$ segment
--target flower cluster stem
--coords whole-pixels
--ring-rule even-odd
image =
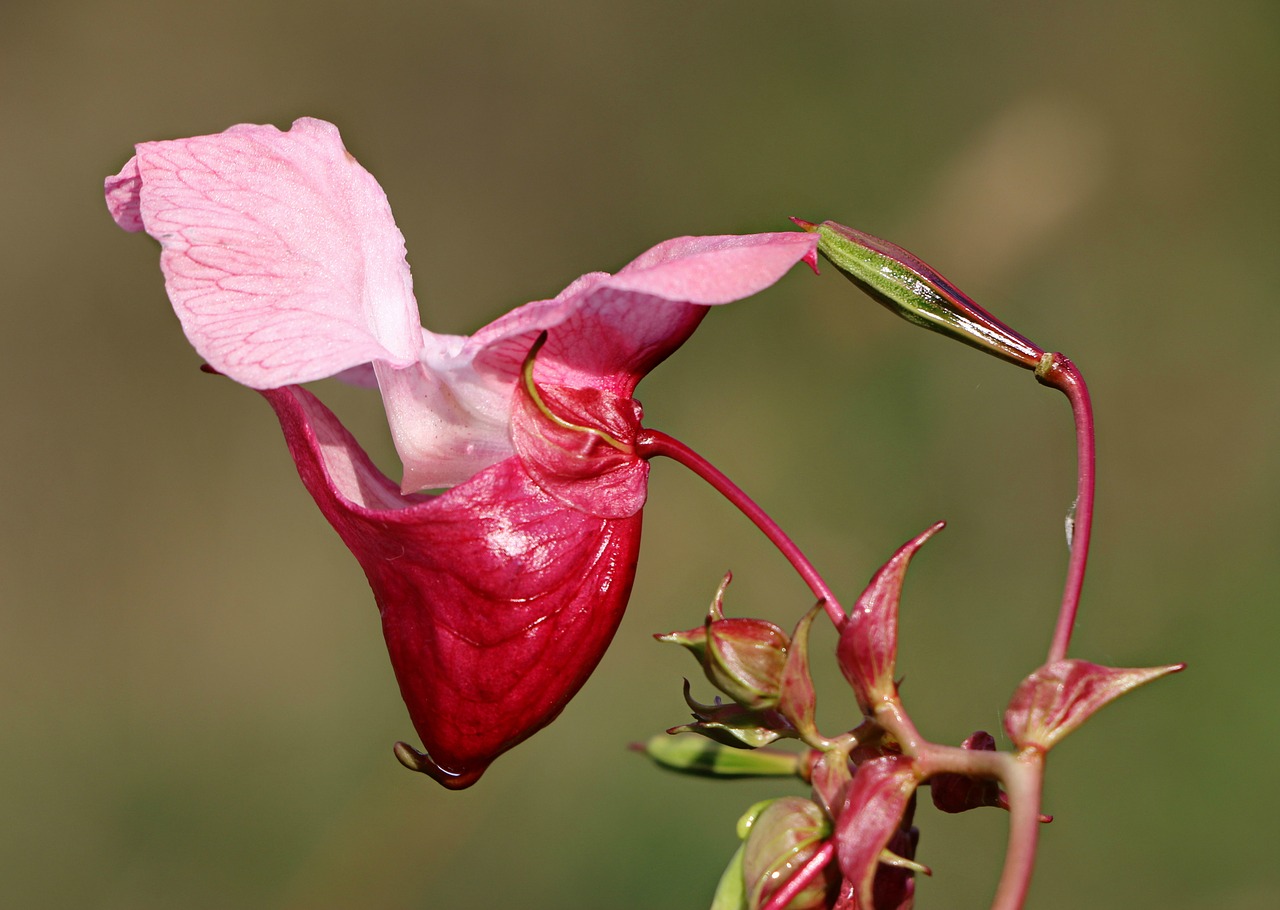
[[[1027,750],[1014,758],[1002,781],[1009,797],[1010,824],[1008,845],[1003,869],[991,910],[1020,910],[1024,906],[1032,878],[1041,821],[1040,808],[1043,780],[1044,754],[1035,750]]]
[[[668,457],[684,466],[708,483],[751,520],[790,563],[822,604],[827,614],[838,630],[844,623],[846,614],[834,593],[802,551],[770,516],[742,490],[706,459],[678,440],[659,431],[646,429],[637,436],[636,446],[638,454],[646,459],[658,456]]]

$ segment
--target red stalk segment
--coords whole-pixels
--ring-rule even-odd
[[[688,468],[708,483],[753,522],[791,564],[821,603],[837,630],[844,625],[846,614],[835,595],[803,552],[768,514],[743,491],[710,462],[681,442],[659,431],[644,428],[636,437],[636,451],[642,458],[650,459],[656,456],[668,457]]]

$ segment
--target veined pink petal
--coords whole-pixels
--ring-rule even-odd
[[[144,229],[162,244],[161,262],[170,299],[191,343],[213,367],[240,383],[262,389],[318,379],[364,363],[381,360],[401,368],[417,361],[422,337],[403,244],[385,196],[375,179],[346,152],[335,126],[304,117],[285,133],[272,126],[240,125],[216,135],[138,145],[136,155],[106,186],[108,208],[125,230]]]
[[[535,378],[547,384],[606,390],[619,395],[630,395],[641,378],[686,340],[706,313],[705,307],[743,299],[773,284],[799,261],[812,259],[816,246],[815,235],[799,232],[676,238],[657,245],[613,275],[594,273],[582,276],[554,299],[527,304],[480,330],[471,339],[476,366],[514,379],[538,331],[550,329],[548,342],[539,355]]]
[[[630,592],[640,538],[641,514],[610,520],[568,508],[535,485],[516,458],[507,458],[440,496],[400,496],[396,484],[380,473],[337,419],[307,391],[292,387],[263,392],[276,412],[301,477],[323,513],[364,568],[378,604],[391,661],[412,721],[434,765],[427,772],[446,787],[461,788],[476,782],[491,761],[553,720],[597,665],[617,627]]]

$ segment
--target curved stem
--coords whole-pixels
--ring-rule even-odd
[[[898,698],[878,703],[875,707],[875,721],[897,741],[904,754],[910,757],[916,757],[926,742],[907,714]]]
[[[830,864],[835,854],[835,843],[829,840],[824,846],[807,861],[800,868],[782,887],[777,890],[763,906],[760,910],[783,910]]]
[[[1047,662],[1051,663],[1065,658],[1077,615],[1089,552],[1094,506],[1096,463],[1095,433],[1091,401],[1083,376],[1072,362],[1062,354],[1047,355],[1042,367],[1036,367],[1036,377],[1041,383],[1062,391],[1067,397],[1072,407],[1077,439],[1078,492],[1073,508],[1070,555],[1062,602]]]
[[[1009,799],[1010,823],[1009,840],[1003,870],[991,910],[1021,910],[1027,897],[1034,865],[1041,817],[1040,812],[1044,762],[1044,755],[1036,750],[1018,755],[1003,780]]]
[[[823,605],[826,612],[837,629],[843,625],[846,615],[833,592],[801,550],[765,511],[712,464],[680,441],[658,431],[646,429],[639,433],[636,442],[637,454],[647,459],[657,456],[668,457],[688,468],[708,483],[753,522],[791,564]]]

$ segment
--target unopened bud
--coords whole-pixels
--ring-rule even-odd
[[[979,778],[957,773],[942,773],[930,779],[929,784],[933,803],[939,810],[949,813],[958,813],[985,806],[1008,808],[1008,803],[996,780],[989,778]],[[977,751],[996,751],[994,736],[984,731],[977,731],[963,742],[962,748]]]
[[[791,219],[802,229],[819,234],[819,250],[833,265],[878,302],[912,323],[946,335],[1028,369],[1035,369],[1046,352],[989,314],[943,276],[910,252],[894,244],[858,230],[830,221],[816,224],[799,219]]]
[[[776,709],[751,709],[735,703],[704,705],[691,698],[689,684],[686,679],[684,689],[685,700],[694,715],[695,723],[674,727],[666,731],[669,735],[687,732],[698,733],[718,743],[740,749],[754,749],[784,737],[795,737],[795,731],[788,720]]]
[[[781,694],[783,672],[790,640],[784,631],[773,623],[756,619],[725,618],[723,612],[723,594],[732,576],[726,575],[715,596],[703,628],[655,636],[658,640],[676,643],[688,648],[699,660],[709,681],[719,690],[744,707],[757,710],[776,706]]]
[[[789,777],[800,775],[801,757],[798,753],[767,749],[746,750],[726,746],[705,738],[677,735],[661,734],[633,747],[664,768],[686,774],[716,777]]]
[[[747,826],[743,855],[742,872],[745,885],[745,906],[753,910],[765,906],[774,893],[788,882],[822,847],[833,831],[830,821],[817,803],[798,797],[781,797],[756,812]],[[830,874],[818,876],[787,904],[788,910],[815,910],[828,906],[828,897],[838,877],[832,877],[836,871],[834,864],[829,869]]]

